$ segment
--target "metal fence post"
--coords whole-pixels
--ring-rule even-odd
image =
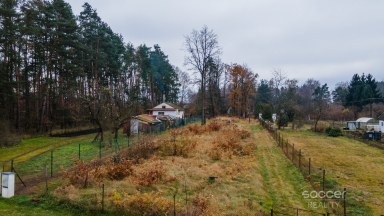
[[[322,183],[322,189],[325,193],[325,169],[323,169],[323,174],[322,178],[323,176]]]
[[[51,150],[51,168],[50,166],[51,170],[50,171],[51,177],[53,177],[53,150]]]
[[[343,204],[344,216],[348,215],[347,214],[346,209],[346,188],[344,188],[343,193]]]

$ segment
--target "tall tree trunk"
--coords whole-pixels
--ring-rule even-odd
[[[202,118],[201,125],[205,125],[206,121],[205,116],[205,78],[206,77],[202,76],[201,88],[202,100]]]

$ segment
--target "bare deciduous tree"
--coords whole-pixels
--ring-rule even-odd
[[[190,35],[185,37],[185,46],[187,50],[188,54],[185,59],[185,64],[193,67],[200,75],[200,79],[202,99],[202,125],[204,125],[206,121],[205,118],[205,93],[207,73],[208,73],[209,59],[214,59],[222,52],[218,44],[218,38],[216,34],[205,25],[200,31],[193,30]]]

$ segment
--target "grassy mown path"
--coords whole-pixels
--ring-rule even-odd
[[[263,207],[267,209],[273,208],[278,210],[283,206],[293,207],[301,209],[321,211],[321,209],[308,209],[308,202],[303,198],[302,193],[305,190],[311,190],[311,186],[306,182],[300,172],[296,168],[285,156],[277,146],[266,130],[259,125],[254,124],[250,126],[253,132],[254,138],[258,147],[255,155],[259,160],[258,168],[262,176],[264,190],[267,191],[266,201]],[[284,209],[287,211],[290,209]],[[305,215],[304,211],[302,214]]]
[[[55,137],[50,137],[46,136],[34,138],[27,139],[23,139],[22,142],[14,146],[5,148],[0,148],[0,161],[6,161],[11,160],[15,158],[17,160],[14,162],[19,162],[27,160],[33,157],[51,149],[69,144],[83,141],[87,140],[91,140],[94,134],[89,135],[85,135],[76,137],[67,138]]]

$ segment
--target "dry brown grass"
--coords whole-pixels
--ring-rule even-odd
[[[151,215],[170,215],[172,207],[172,202],[169,200],[164,198],[162,194],[154,192],[144,193],[139,194],[129,195],[123,192],[113,191],[110,196],[111,203],[114,208],[121,213],[130,215],[134,216]]]
[[[137,184],[141,186],[149,186],[154,184],[157,183],[164,178],[165,178],[166,171],[161,161],[151,161],[148,163],[143,164],[145,165],[136,166],[135,169],[135,175]]]
[[[107,198],[108,208],[126,214],[130,212],[146,212],[150,215],[169,214],[170,209],[169,204],[176,193],[176,208],[177,215],[258,215],[260,211],[267,213],[273,199],[269,189],[271,182],[266,185],[261,169],[271,169],[270,179],[277,178],[282,172],[286,172],[288,163],[283,154],[270,150],[274,145],[266,133],[262,136],[250,131],[248,121],[224,117],[210,120],[205,127],[195,124],[154,137],[142,141],[130,150],[120,154],[120,160],[128,162],[129,171],[125,177],[119,181],[109,179],[106,173],[112,168],[102,167],[88,172],[95,178],[94,182],[103,181],[109,194]],[[96,184],[89,184],[94,187],[84,189],[69,186],[58,189],[55,194],[68,193],[64,198],[77,202],[88,194],[100,194],[100,187]],[[290,193],[294,190],[291,181],[279,177],[279,188]],[[274,162],[263,167],[260,161],[260,157],[268,159],[273,154]],[[304,208],[297,197],[289,197],[289,202]],[[213,181],[208,180],[209,176],[218,177]],[[153,205],[153,211],[146,209]],[[72,196],[71,192],[81,195]],[[125,165],[115,165],[120,168]],[[83,179],[78,180],[82,183]]]
[[[350,190],[355,191],[353,197],[368,206],[373,210],[373,215],[379,215],[384,213],[383,209],[384,201],[384,191],[383,187],[384,183],[384,156],[383,158],[384,151],[364,144],[360,142],[344,137],[340,137],[334,138],[308,131],[295,131],[287,130],[283,131],[284,137],[289,139],[291,143],[294,143],[296,148],[301,148],[306,157],[311,157],[312,163],[315,167],[323,167],[326,171],[326,176],[336,180],[342,186],[346,187]]]

